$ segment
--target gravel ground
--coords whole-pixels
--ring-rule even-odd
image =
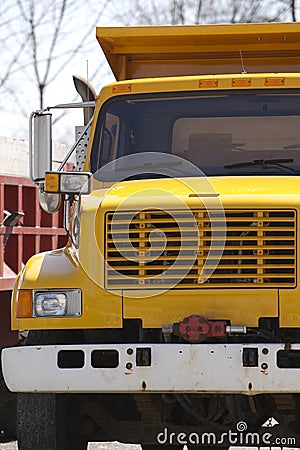
[[[113,442],[109,443],[90,443],[88,446],[88,450],[139,450],[142,448],[138,445],[128,444],[121,444],[117,442]],[[17,442],[9,442],[11,443],[0,444],[0,450],[16,450],[18,449]]]
[[[130,444],[121,444],[117,442],[112,442],[108,443],[89,443],[88,450],[141,450],[140,445]],[[9,442],[11,443],[0,444],[0,450],[18,450],[17,442]],[[252,450],[257,449],[272,450],[270,449],[282,450],[286,449],[287,450],[300,450],[299,448],[273,447],[251,447]],[[249,447],[230,447],[230,450],[249,450]],[[188,447],[184,446],[183,450],[188,450]],[[162,446],[162,450],[163,450],[164,446]]]

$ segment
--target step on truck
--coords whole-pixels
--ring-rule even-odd
[[[12,330],[29,330],[24,345],[5,349],[2,354],[3,373],[9,390],[18,393],[18,444],[20,450],[86,449],[89,441],[116,441],[141,444],[143,450],[239,446],[296,446],[299,433],[300,395],[300,275],[299,270],[300,164],[300,24],[276,23],[167,27],[97,28],[97,38],[116,79],[96,94],[90,85],[79,78],[74,80],[83,101],[75,105],[64,104],[32,112],[30,126],[31,178],[39,187],[41,205],[50,213],[59,209],[63,195],[68,244],[63,248],[33,256],[18,275],[12,298]],[[84,108],[84,125],[77,129],[77,139],[57,171],[51,167],[51,120],[57,109],[76,106]],[[76,153],[76,172],[61,171],[72,153]]]

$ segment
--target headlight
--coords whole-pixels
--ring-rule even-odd
[[[90,182],[91,174],[87,172],[45,172],[45,186],[44,190],[48,193],[56,193],[77,194],[90,194]]]
[[[36,316],[62,316],[66,315],[67,307],[67,298],[66,294],[60,293],[37,293],[34,298],[35,306],[34,310]]]
[[[71,172],[70,174],[65,173],[67,174],[62,173],[60,179],[60,186],[61,192],[70,193],[68,194],[77,193],[88,194],[90,190],[89,187],[89,174],[82,173],[76,174]]]
[[[63,290],[57,291],[53,290],[33,291],[33,317],[54,317],[58,316],[69,317],[76,317],[81,316],[81,292],[78,288],[73,290]]]

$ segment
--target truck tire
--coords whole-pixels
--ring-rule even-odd
[[[0,368],[0,442],[4,442],[14,440],[16,439],[16,394],[9,391],[5,384],[2,373]]]
[[[80,431],[80,421],[70,403],[71,395],[67,394],[43,393],[19,393],[17,397],[17,432],[18,446],[19,450],[86,450],[88,443],[87,439]],[[53,345],[64,342],[65,336],[64,331],[49,331],[30,331],[26,340],[26,345]]]
[[[69,417],[67,405],[68,396],[56,394],[28,393],[20,393],[17,399],[17,430],[18,446],[19,450],[86,450],[88,443],[82,434],[73,433],[69,431],[68,419]]]

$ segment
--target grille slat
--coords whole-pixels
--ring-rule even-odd
[[[226,224],[222,223],[222,218],[218,212],[202,210],[166,212],[158,210],[146,210],[135,214],[131,212],[106,213],[106,241],[105,254],[107,263],[106,270],[106,287],[130,288],[161,287],[187,288],[224,287],[230,288],[235,286],[246,287],[294,287],[296,282],[296,210],[274,210],[270,209],[242,210],[227,209],[225,213]],[[204,275],[213,270],[207,280]]]
[[[127,270],[131,270],[137,266],[128,266],[126,269],[125,267],[120,265],[121,266],[113,266],[114,271],[115,270],[119,270],[123,271]],[[164,270],[166,267],[166,265],[152,265],[150,270]],[[265,265],[260,265],[260,268],[269,269],[278,269],[278,265],[274,264],[275,265],[269,265],[263,264]],[[218,269],[232,269],[232,265],[227,265],[219,264]],[[253,269],[254,266],[250,264],[246,265],[241,265],[241,269]],[[294,265],[290,264],[285,264],[283,268],[286,269],[294,269]],[[204,266],[200,265],[193,265],[194,270],[195,269],[201,268]],[[208,268],[214,268],[214,266],[205,266]],[[212,277],[214,276],[213,274]]]
[[[110,259],[111,262],[126,261],[128,262],[128,258],[120,256],[111,256]],[[288,256],[277,255],[276,260],[280,259],[281,261],[282,259],[286,260],[290,259],[290,256]],[[233,259],[232,256],[224,255],[222,257],[222,261],[231,260]],[[244,256],[246,255],[242,256],[241,260],[253,260],[253,256]],[[265,255],[263,258],[265,260],[273,260],[275,256],[269,256]],[[168,259],[169,261],[173,261],[177,259],[177,257],[173,256],[169,256]],[[181,259],[189,261],[192,257],[182,256],[181,255]],[[206,260],[208,256],[198,256],[197,259]],[[165,260],[165,258],[163,257],[158,257],[157,256],[156,261]],[[128,251],[123,253],[133,253]],[[129,254],[128,257],[133,256],[135,256]],[[120,266],[124,268],[124,265]],[[278,263],[276,266],[278,267]]]

